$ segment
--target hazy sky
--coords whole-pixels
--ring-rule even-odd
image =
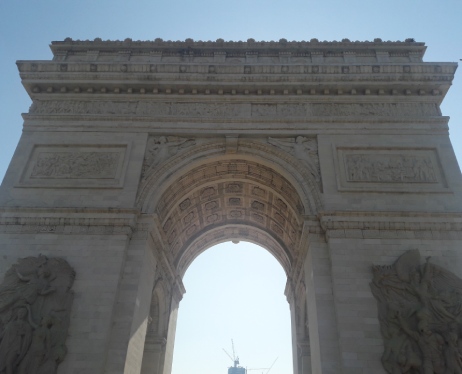
[[[428,45],[425,61],[455,62],[462,58],[462,0],[390,0],[385,2],[349,0],[300,1],[236,0],[231,1],[189,0],[131,0],[0,0],[0,175],[4,174],[20,136],[22,124],[20,113],[27,112],[31,102],[21,85],[15,61],[31,59],[50,59],[52,55],[47,45],[53,40],[62,40],[67,37],[75,39],[115,39],[152,40],[159,37],[168,40],[183,40],[187,38],[198,40],[244,40],[251,38],[258,40],[309,40],[314,37],[323,40],[372,40],[376,38],[395,41],[412,37]],[[191,266],[184,280],[188,292],[180,306],[176,350],[174,361],[174,374],[216,374],[227,373],[227,366],[232,364],[222,348],[231,353],[230,339],[233,338],[242,364],[250,368],[269,367],[275,358],[279,357],[269,374],[286,374],[291,372],[290,332],[289,309],[283,293],[285,278],[281,267],[265,250],[245,244],[211,249],[199,257]],[[460,70],[442,106],[443,114],[451,116],[450,135],[460,163],[462,158],[462,80]],[[252,371],[248,374],[258,374],[262,371]]]

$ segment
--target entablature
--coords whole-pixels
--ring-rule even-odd
[[[96,93],[108,95],[163,95],[285,95],[364,95],[433,96],[435,102],[440,103],[450,86],[458,64],[452,63],[421,63],[409,65],[398,64],[358,65],[345,64],[317,65],[221,65],[177,64],[103,63],[61,63],[42,61],[17,61],[23,84],[33,100],[44,94],[67,94],[92,95]]]

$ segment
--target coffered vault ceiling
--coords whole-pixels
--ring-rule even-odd
[[[301,232],[303,207],[297,192],[287,179],[273,169],[254,162],[240,159],[232,159],[212,162],[196,167],[177,179],[159,200],[157,210],[160,226],[160,231],[180,273],[183,273],[195,257],[208,247],[217,243],[233,239],[250,241],[264,246],[277,258],[287,273],[290,271]]]

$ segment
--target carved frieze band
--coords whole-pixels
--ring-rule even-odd
[[[17,187],[33,187],[86,188],[119,188],[123,186],[124,176],[128,160],[128,153],[129,143],[119,145],[71,145],[67,146],[47,145],[36,145],[33,149]]]
[[[440,112],[434,103],[301,103],[289,104],[215,103],[167,102],[137,101],[71,101],[51,100],[49,101],[35,101],[30,109],[29,114],[36,115],[78,115],[131,116],[182,117],[221,118],[225,117],[234,118],[285,118],[289,117],[300,118],[305,118],[331,116],[339,117],[350,116],[390,116],[413,117],[440,116]]]
[[[413,149],[385,148],[338,147],[334,150],[337,163],[337,175],[338,187],[340,191],[364,191],[369,190],[373,191],[426,192],[449,192],[438,155],[437,150],[433,148],[419,148]]]

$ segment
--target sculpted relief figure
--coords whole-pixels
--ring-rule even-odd
[[[357,182],[374,182],[397,183],[407,183],[411,182],[418,183],[434,183],[438,182],[437,176],[431,160],[429,157],[414,156],[410,155],[351,154],[346,156],[347,177],[350,181]]]
[[[148,140],[142,174],[144,179],[162,162],[175,155],[181,150],[196,144],[194,139],[184,139],[174,140],[169,137],[163,136],[151,137]]]
[[[387,372],[391,374],[417,373],[422,374],[462,374],[462,280],[450,272],[430,262],[430,256],[423,265],[418,250],[411,250],[403,254],[392,266],[373,266],[373,280],[370,285],[372,292],[378,303],[379,318],[382,335],[384,339],[384,352],[382,356],[382,363]]]
[[[70,313],[73,297],[71,290],[75,275],[74,271],[65,260],[57,258],[50,258],[40,255],[36,257],[29,257],[20,260],[7,271],[3,282],[0,286],[0,374],[55,374],[59,364],[64,358],[66,351],[65,342],[69,325]]]
[[[289,153],[297,159],[302,161],[307,168],[309,172],[318,183],[320,183],[319,161],[317,151],[317,144],[316,139],[298,136],[294,139],[279,139],[268,137],[268,143],[281,149]]]

